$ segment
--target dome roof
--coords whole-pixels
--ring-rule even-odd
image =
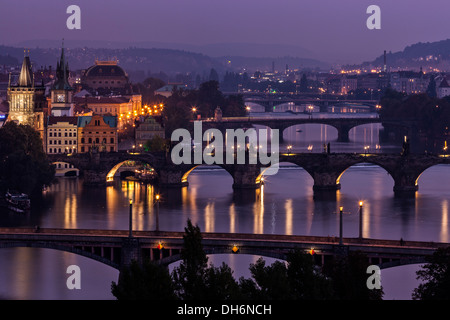
[[[118,66],[116,61],[96,61],[96,64],[87,69],[85,75],[87,77],[127,77],[126,73],[122,68]]]

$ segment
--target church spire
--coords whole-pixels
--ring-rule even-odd
[[[59,61],[57,61],[56,77],[56,81],[54,87],[54,89],[61,90],[70,90],[72,89],[68,81],[69,73],[68,67],[68,63],[66,62],[64,48],[64,40],[63,38],[62,45],[61,56]]]
[[[33,80],[32,72],[31,63],[28,55],[25,55],[24,58],[22,65],[21,71],[19,77],[18,85],[22,87],[32,87],[32,78]],[[26,54],[25,50],[24,53]]]

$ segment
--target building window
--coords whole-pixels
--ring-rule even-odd
[[[88,141],[88,143],[92,143],[92,138],[89,138]]]
[[[111,142],[113,145],[114,141],[114,138],[111,138],[110,140],[110,144]]]
[[[85,143],[85,141],[84,137],[82,138],[81,139],[81,143]]]

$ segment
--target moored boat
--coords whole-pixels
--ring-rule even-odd
[[[5,195],[5,200],[9,209],[16,212],[22,213],[29,210],[31,206],[31,202],[27,194],[21,193],[12,193],[8,191]]]

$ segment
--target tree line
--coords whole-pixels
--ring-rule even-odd
[[[278,261],[268,265],[262,257],[249,266],[251,278],[240,277],[237,281],[230,267],[224,263],[217,267],[210,263],[202,245],[202,235],[199,227],[188,220],[183,239],[183,247],[181,251],[181,263],[170,272],[168,268],[149,260],[140,265],[135,261],[121,271],[118,283],[112,282],[111,286],[112,294],[119,300],[263,300],[381,300],[384,294],[383,289],[368,289],[367,284],[368,275],[367,270],[369,263],[366,255],[360,252],[350,252],[344,255],[336,256],[321,269],[314,263],[313,256],[298,249],[293,250],[288,254],[286,262]],[[416,274],[421,283],[412,293],[412,300],[448,300],[450,296],[450,247],[438,249],[433,255],[427,258],[427,262]]]
[[[322,300],[347,299],[380,300],[383,294],[383,289],[369,290],[366,286],[368,261],[364,255],[357,252],[351,253],[347,256],[338,257],[329,265],[321,270],[315,265],[313,256],[300,250],[294,250],[288,254],[286,262],[278,261],[268,265],[264,259],[260,258],[249,267],[251,278],[240,277],[236,280],[230,267],[223,262],[219,267],[208,262],[208,258],[202,246],[202,237],[199,226],[195,226],[188,219],[183,240],[183,247],[181,251],[181,263],[170,272],[168,268],[154,262],[146,261],[141,265],[134,261],[131,265],[121,271],[118,283],[112,282],[111,288],[114,296],[119,300],[135,300],[139,299],[158,300]]]

